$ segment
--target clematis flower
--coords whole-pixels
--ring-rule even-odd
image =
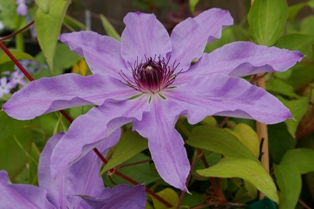
[[[126,204],[130,208],[134,209],[145,208],[146,202],[145,188],[142,184],[133,187],[125,185],[118,185],[112,189],[108,188],[104,188],[102,178],[98,176],[100,167],[99,161],[94,153],[90,153],[83,157],[57,179],[52,179],[50,172],[50,158],[53,148],[64,134],[57,134],[48,141],[40,157],[38,177],[40,188],[32,185],[11,184],[6,171],[0,171],[0,188],[1,192],[0,199],[0,209],[14,209],[18,208],[29,209],[50,209],[69,208],[73,209],[104,208],[124,209]],[[114,139],[119,132],[116,132],[110,139]],[[102,144],[101,150],[105,148]],[[97,204],[98,207],[93,207]]]
[[[52,177],[57,177],[74,161],[80,158],[98,144],[104,141],[114,131],[124,124],[133,122],[133,129],[148,140],[149,149],[158,172],[164,180],[175,187],[186,190],[185,183],[189,172],[190,166],[182,137],[174,127],[178,118],[183,115],[187,116],[189,123],[195,124],[209,115],[227,116],[254,119],[264,123],[271,124],[280,122],[292,117],[289,110],[276,98],[262,89],[238,77],[261,72],[285,71],[303,58],[302,54],[296,51],[256,45],[249,42],[236,42],[225,45],[209,54],[203,53],[206,44],[220,37],[223,28],[232,24],[233,20],[228,11],[217,9],[210,9],[193,18],[189,18],[177,25],[169,36],[166,30],[153,14],[133,13],[128,13],[124,19],[126,26],[122,34],[121,42],[109,37],[88,31],[70,33],[61,35],[60,40],[68,45],[72,50],[85,58],[91,70],[94,75],[84,77],[74,74],[66,74],[51,78],[44,78],[28,84],[16,93],[12,97],[3,107],[4,111],[12,117],[24,120],[31,119],[42,114],[58,110],[81,105],[92,104],[97,105],[86,114],[79,117],[75,120],[55,148],[52,155]],[[199,59],[195,64],[191,65],[194,59]]]

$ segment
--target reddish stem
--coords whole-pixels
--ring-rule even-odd
[[[224,196],[217,186],[215,179],[212,177],[209,178],[213,188],[215,196],[216,196],[218,201],[222,204],[224,204],[228,201],[226,201]],[[206,159],[203,154],[202,154],[200,158],[206,169],[207,167],[208,169],[209,165]]]
[[[27,25],[15,32],[7,36],[3,37],[0,38],[0,40],[1,42],[5,40],[9,39],[13,37],[19,33],[23,31],[29,27],[33,24],[34,24],[34,21],[31,21],[31,22],[27,24]]]
[[[1,40],[0,43],[0,47],[10,58],[18,67],[22,72],[29,80],[30,81],[34,81],[34,79],[26,70],[18,61],[13,55],[6,47],[2,42]],[[152,195],[153,196],[168,207],[172,207],[172,205],[168,202],[152,191],[146,188],[146,192]],[[115,171],[114,173],[124,179],[135,185],[140,184],[131,178],[123,174],[118,171]],[[101,160],[104,164],[107,164],[107,161],[99,151],[97,148],[92,149]],[[73,122],[73,119],[63,110],[58,111],[71,123]]]
[[[26,70],[18,61],[13,55],[0,40],[0,46],[1,48],[9,57],[18,67],[23,73],[27,78],[29,81],[33,81],[34,80],[33,78]]]

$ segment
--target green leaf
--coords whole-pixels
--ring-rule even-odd
[[[269,150],[271,158],[275,163],[279,164],[284,154],[289,150],[294,148],[296,143],[295,140],[288,131],[287,127],[285,123],[277,123],[279,124],[270,125],[268,126],[269,146]]]
[[[167,188],[161,191],[156,193],[158,195],[162,198],[168,202],[175,207],[173,207],[173,209],[178,205],[179,199],[178,195],[177,194],[173,189]],[[168,207],[161,202],[157,199],[151,195],[149,196],[151,197],[154,207],[154,208],[161,209],[169,209],[169,207]]]
[[[304,174],[310,172],[314,172],[314,165],[313,161],[314,157],[314,150],[310,149],[303,148],[299,148],[297,149],[293,149],[286,152],[282,159],[279,165],[292,164],[299,170],[300,174]]]
[[[291,50],[297,50],[301,52],[302,53],[307,55],[311,47],[311,46],[314,42],[314,37],[309,35],[301,34],[289,34],[279,38],[279,39],[275,46],[279,47],[280,48],[285,48]]]
[[[223,129],[215,127],[208,126],[202,125],[204,126],[198,126],[193,129],[189,138],[185,143],[191,146],[220,153],[228,157],[233,157],[250,159],[258,162],[258,160],[247,148],[247,147],[240,142],[237,137],[236,137],[227,131]]]
[[[300,96],[294,92],[294,90],[292,86],[281,80],[279,79],[273,78],[268,82],[266,83],[266,87],[267,91],[269,91],[277,93],[294,98],[300,98]]]
[[[48,0],[35,0],[35,2],[39,8],[40,10],[41,8],[42,12],[47,14],[49,10],[48,5]]]
[[[0,19],[1,21],[4,25],[6,29],[13,30],[17,29],[19,25],[21,17],[17,15],[16,10],[16,6],[15,1],[6,0],[2,0],[1,2],[0,0],[0,7],[1,11],[0,14]]]
[[[100,175],[102,175],[107,171],[123,163],[127,160],[131,158],[142,151],[148,148],[148,143],[146,139],[142,137],[136,132],[134,132],[130,130],[126,131],[128,132],[125,132],[115,147],[115,149],[111,157],[108,161],[108,162],[101,171]]]
[[[109,36],[116,39],[116,40],[120,41],[121,39],[120,35],[119,35],[111,24],[104,15],[101,14],[100,17],[102,24],[108,36]]]
[[[37,172],[40,155],[40,151],[39,150],[35,143],[32,143],[32,148],[29,156],[28,156],[29,174],[29,184],[36,185],[38,185],[38,172]]]
[[[242,124],[237,124],[232,131],[229,129],[225,129],[237,137],[252,153],[256,158],[258,158],[260,153],[260,145],[258,137],[256,132],[249,126],[245,124],[241,123]]]
[[[313,36],[314,32],[314,16],[311,15],[307,17],[302,20],[300,26],[300,31],[299,31],[300,33],[309,35]]]
[[[297,64],[288,71],[288,72],[291,71],[291,74],[289,78],[285,79],[286,82],[292,86],[296,90],[294,91],[298,91],[305,87],[307,84],[312,82],[314,78],[314,72],[313,68],[314,66],[311,62],[313,61],[311,60],[308,62],[302,62]]]
[[[143,184],[147,185],[153,182],[155,182],[159,180],[161,181],[161,179],[157,172],[155,168],[150,162],[146,162],[137,164],[133,164],[133,163],[135,163],[149,160],[150,158],[145,155],[141,153],[140,153],[128,160],[122,165],[125,165],[132,164],[134,165],[131,166],[126,166],[122,168],[119,169],[119,173],[120,172],[140,183]],[[129,185],[133,185],[131,183],[124,179],[116,175],[109,175],[110,179],[112,179],[112,181],[107,178],[104,178],[105,185],[110,186],[115,186],[115,184],[125,184]],[[112,182],[116,182],[115,183],[114,185]]]
[[[36,60],[32,56],[24,52],[15,50],[10,50],[10,51],[14,57],[18,60],[26,59],[29,60]],[[0,54],[0,64],[2,64],[8,62],[12,62],[12,60],[8,57],[6,53],[4,53],[1,49]]]
[[[214,152],[206,150],[205,151],[204,149],[203,154],[205,158],[208,163],[209,166],[211,166],[217,163],[221,160],[222,157],[221,154]],[[203,163],[199,160],[198,160],[195,166],[194,170],[204,169],[205,168]],[[193,177],[199,180],[204,180],[204,178],[199,179],[197,176]]]
[[[248,192],[253,198],[253,199],[257,197],[258,193],[258,192],[256,188],[253,184],[246,180],[244,180],[244,184],[245,188]]]
[[[283,165],[274,165],[274,171],[276,179],[280,192],[280,201],[279,208],[282,209],[295,209],[301,190],[302,185],[302,181],[301,176],[297,167],[296,167],[292,164],[287,164]]]
[[[68,46],[62,43],[58,43],[56,46],[56,54],[54,58],[53,64],[54,66],[54,70],[57,69],[62,70],[70,68],[77,62],[83,58],[79,55],[70,50]]]
[[[287,5],[286,0],[255,0],[249,12],[248,16],[249,30],[253,40],[258,44],[270,46],[276,43],[284,27],[287,17],[288,13],[288,9]]]
[[[0,143],[0,170],[4,170],[8,171],[10,178],[13,179],[22,171],[25,166],[27,162],[27,158],[25,156],[25,152],[20,148],[22,147],[25,151],[30,152],[31,148],[32,138],[32,132],[27,126],[29,123],[29,121],[20,121],[13,119],[8,116],[2,111],[0,111],[0,122],[1,126]]]
[[[200,0],[189,0],[189,7],[192,14],[194,13],[195,9],[195,7],[199,1]]]
[[[215,118],[211,116],[208,116],[204,118],[200,123],[204,125],[213,126],[217,126],[217,122]]]
[[[209,53],[220,47],[224,45],[232,42],[235,41],[234,33],[233,29],[234,31],[235,26],[231,27],[228,27],[223,29],[221,38],[218,39],[214,41],[207,44],[205,48],[205,52]]]
[[[198,206],[200,203],[200,201],[199,200],[204,197],[204,194],[201,193],[191,192],[193,194],[189,195],[184,195],[184,198],[181,205],[182,206],[181,209],[188,208],[186,209],[191,208]],[[188,207],[183,207],[186,206]]]
[[[38,39],[41,48],[47,60],[48,66],[49,64],[50,69],[53,69],[53,59],[55,54],[56,46],[61,27],[65,13],[69,4],[70,4],[71,0],[49,0],[48,5],[48,12],[44,12],[43,10],[39,8],[36,13],[35,22],[35,26]]]
[[[246,180],[255,186],[259,190],[272,200],[278,203],[279,199],[277,194],[276,187],[272,179],[264,168],[260,162],[248,159],[239,158],[235,158],[225,157],[218,163],[211,167],[202,170],[198,170],[197,173],[203,176],[210,177],[229,178],[233,178],[237,177]]]
[[[289,101],[279,97],[280,101],[291,111],[292,115],[295,120],[293,120],[289,119],[284,122],[286,123],[289,133],[294,137],[295,137],[296,131],[299,123],[303,116],[306,112],[309,100],[309,98],[308,97],[304,97],[300,99],[296,100],[293,100]]]
[[[93,105],[87,105],[83,106],[80,106],[71,108],[69,112],[72,119],[74,119],[86,113],[93,107],[95,106]]]
[[[87,30],[87,27],[83,24],[77,20],[68,15],[65,15],[64,20],[64,24],[66,24],[71,27],[77,30]]]

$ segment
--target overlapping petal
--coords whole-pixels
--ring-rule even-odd
[[[95,75],[85,77],[75,74],[64,74],[59,76],[50,78],[43,78],[39,80],[31,82],[26,85],[19,91],[13,94],[12,98],[7,103],[3,105],[3,110],[12,117],[23,120],[32,119],[37,116],[47,113],[76,106],[80,106],[89,104],[102,105],[106,99],[125,99],[134,95],[134,90],[128,87],[116,79],[95,74]]]
[[[109,101],[102,106],[93,108],[87,113],[77,118],[71,125],[69,129],[56,146],[53,152],[51,160],[51,167],[52,175],[54,178],[58,176],[63,172],[64,172],[69,165],[85,155],[100,143],[110,143],[112,147],[117,142],[117,138],[116,136],[113,144],[109,136],[126,123],[136,120],[141,120],[143,112],[149,111],[149,105],[146,97],[142,97],[135,100],[129,100],[121,102]]]
[[[62,138],[63,134],[57,134],[50,138],[41,154],[39,163],[38,172],[38,178],[40,187],[46,189],[48,192],[47,198],[56,206],[59,206],[61,208],[72,208],[80,206],[82,201],[77,195],[83,195],[96,197],[100,195],[104,188],[102,179],[99,175],[100,165],[99,160],[94,153],[90,153],[85,156],[77,162],[61,175],[56,179],[51,178],[50,165],[50,160],[53,150],[55,146],[59,141]],[[99,150],[103,152],[103,149]]]
[[[173,47],[171,54],[171,62],[181,63],[180,64],[177,70],[179,71],[183,69],[183,71],[189,68],[193,59],[201,57],[207,43],[216,39],[220,38],[222,30],[225,27],[233,24],[233,19],[228,11],[214,8],[214,9],[208,10],[200,14],[194,18],[189,18],[178,24],[173,30],[171,34],[172,47]]]
[[[259,87],[252,85],[243,79],[231,77],[221,74],[211,74],[208,78],[200,77],[195,77],[188,83],[172,90],[167,92],[166,97],[186,107],[188,119],[190,123],[194,124],[200,121],[207,115],[213,115],[228,116],[252,119],[268,124],[272,124],[280,122],[292,117],[290,111],[278,99]]]
[[[60,35],[59,40],[63,42],[69,46],[71,50],[77,53],[85,58],[92,72],[105,75],[109,75],[119,79],[120,77],[118,73],[126,69],[123,59],[121,57],[121,46],[120,42],[112,38],[107,36],[103,36],[91,31],[82,31],[80,32],[76,32],[64,34]]]
[[[183,74],[182,76],[195,75],[207,76],[213,73],[221,73],[236,77],[260,73],[261,72],[281,72],[286,70],[290,68],[303,59],[304,56],[298,51],[290,51],[286,49],[280,49],[276,47],[270,47],[259,45],[254,44],[250,42],[234,42],[217,49],[209,54],[204,54],[200,60],[194,65],[190,69],[185,75]]]
[[[184,142],[180,134],[174,128],[176,122],[178,118],[182,113],[183,108],[175,103],[161,99],[159,96],[156,96],[151,103],[151,111],[144,114],[142,121],[135,121],[132,127],[136,130],[144,137],[148,139],[149,150],[150,150],[155,166],[158,172],[163,179],[171,185],[184,191],[188,191],[185,184],[190,169],[190,165],[188,160],[186,151],[184,147]]]
[[[15,209],[19,208],[28,209],[38,209],[42,208],[49,209],[54,209],[55,207],[47,200],[46,196],[46,192],[45,190],[32,185],[15,184],[11,184],[6,171],[0,171],[0,189],[1,193],[0,198],[0,209]]]
[[[86,202],[91,208],[104,209],[126,209],[124,208],[133,209],[138,209],[145,208],[146,203],[146,199],[145,188],[143,185],[137,185],[132,187],[127,185],[117,185],[117,186],[111,189],[110,188],[106,188],[101,195],[97,198],[83,198]]]
[[[151,14],[146,14],[138,12],[136,13],[129,13],[125,16],[124,21],[126,27],[122,34],[122,46],[121,53],[122,51],[122,56],[126,62],[132,65],[136,62],[146,61],[146,58],[155,57],[161,56],[162,58],[166,57],[166,54],[171,51],[172,48],[170,38],[166,30],[162,24],[157,20],[155,15]]]

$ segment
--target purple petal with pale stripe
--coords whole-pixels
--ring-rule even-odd
[[[144,114],[142,121],[135,121],[132,127],[144,137],[148,139],[148,144],[150,152],[156,168],[161,177],[169,184],[184,191],[187,191],[186,184],[186,179],[189,173],[190,167],[186,151],[184,147],[184,142],[181,136],[174,127],[178,118],[182,113],[183,108],[175,103],[160,98],[160,97],[156,95],[151,104],[151,111]]]
[[[233,19],[228,11],[214,8],[206,11],[200,14],[194,18],[189,18],[178,24],[173,30],[171,34],[171,38],[172,44],[173,49],[170,55],[171,57],[171,62],[181,63],[180,64],[177,70],[179,71],[183,69],[183,71],[189,68],[193,59],[201,57],[207,43],[221,37],[221,32],[224,27],[228,26],[233,24]]]
[[[121,52],[122,52],[122,56],[126,62],[128,62],[132,65],[138,60],[139,62],[144,61],[145,63],[146,58],[155,57],[161,56],[161,58],[165,58],[167,53],[170,52],[172,48],[170,38],[166,30],[162,24],[157,20],[155,15],[151,14],[146,14],[138,12],[136,13],[129,13],[125,16],[124,21],[126,27],[122,34],[122,39],[121,43],[122,47]]]
[[[253,119],[268,124],[278,123],[292,117],[290,111],[275,97],[259,87],[252,85],[248,82],[240,78],[235,78],[220,74],[213,74],[206,78],[202,77],[194,77],[186,84],[167,92],[165,96],[170,99],[186,108],[189,122],[194,124],[200,121],[205,117],[209,115],[217,115]]]
[[[120,42],[110,37],[97,34],[97,33],[89,31],[80,31],[82,32],[77,32],[62,34],[59,36],[59,40],[63,42],[69,46],[71,50],[84,57],[86,60],[90,69],[94,73],[112,76],[119,79],[120,77],[118,73],[122,70],[123,72],[126,68],[123,60],[121,57],[121,46]]]
[[[250,42],[234,42],[217,49],[209,54],[204,54],[200,60],[194,65],[191,68],[186,75],[182,74],[183,78],[185,76],[198,75],[205,76],[209,75],[213,73],[221,73],[236,77],[260,73],[261,72],[281,72],[286,70],[290,68],[303,59],[304,56],[298,51],[290,51],[286,49],[280,49],[276,47],[270,47],[259,45],[254,44]]]
[[[90,104],[100,105],[103,104],[106,99],[125,99],[134,95],[136,92],[116,79],[95,74],[95,75],[85,77],[75,74],[65,74],[50,78],[43,78],[39,80],[31,82],[26,85],[19,91],[13,94],[13,95],[9,101],[3,105],[3,110],[10,116],[22,120],[32,119],[37,116],[47,113],[72,107]]]
[[[91,208],[104,209],[144,209],[146,205],[146,198],[145,187],[142,185],[131,186],[125,185],[118,185],[111,189],[107,187],[103,192],[100,197],[96,198],[94,198],[82,197],[82,198]]]
[[[53,152],[51,162],[51,171],[54,178],[58,176],[65,171],[68,166],[75,161],[86,154],[100,143],[107,143],[108,137],[109,136],[123,125],[135,120],[141,120],[144,111],[149,111],[149,105],[146,97],[141,97],[134,100],[128,100],[123,102],[109,101],[102,106],[93,108],[87,113],[77,118],[71,125],[69,129],[61,139],[59,143],[56,146]]]
[[[0,171],[0,189],[1,193],[0,198],[0,209],[16,209],[20,208],[27,209],[55,209],[55,207],[48,201],[46,196],[47,192],[45,190],[32,185],[16,184],[11,184],[6,171]]]

